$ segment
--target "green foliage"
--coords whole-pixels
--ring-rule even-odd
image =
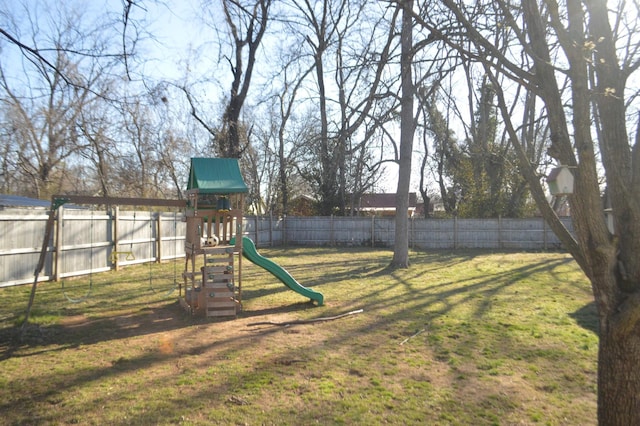
[[[494,99],[495,91],[490,84],[484,81],[477,90],[479,99],[469,133],[469,137],[458,143],[448,127],[448,123],[433,101],[428,102],[427,126],[433,135],[435,155],[440,182],[440,192],[447,212],[465,218],[524,217],[534,212],[534,204],[529,195],[528,187],[517,165],[517,158],[510,145],[509,141],[498,137],[499,126]]]

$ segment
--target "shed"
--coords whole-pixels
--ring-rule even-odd
[[[547,184],[552,195],[563,195],[572,194],[573,192],[574,177],[569,166],[560,166],[551,170],[551,171],[547,178]]]

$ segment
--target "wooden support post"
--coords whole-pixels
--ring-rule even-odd
[[[25,317],[20,331],[23,332],[29,319],[34,300],[39,276],[44,266],[48,247],[54,225],[56,213],[55,203],[52,203],[45,229],[45,233],[39,258],[34,274],[34,281],[31,290],[28,305],[25,313]]]

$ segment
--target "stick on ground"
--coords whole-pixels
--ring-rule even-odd
[[[359,309],[338,315],[329,317],[323,317],[311,319],[301,320],[295,320],[283,322],[265,321],[250,323],[246,326],[272,325],[279,326],[287,326],[292,325],[305,324],[335,320],[363,312],[363,309]]]
[[[427,330],[423,328],[417,332],[403,340],[400,344],[400,345],[404,345],[406,343],[411,339],[417,336],[423,332]]]

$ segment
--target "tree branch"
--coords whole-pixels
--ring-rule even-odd
[[[350,316],[364,312],[363,309],[359,309],[352,311],[335,316],[327,317],[323,317],[311,319],[303,320],[296,320],[283,322],[265,321],[250,323],[246,326],[272,325],[279,326],[287,326],[292,325],[307,324],[311,323],[331,321]]]

